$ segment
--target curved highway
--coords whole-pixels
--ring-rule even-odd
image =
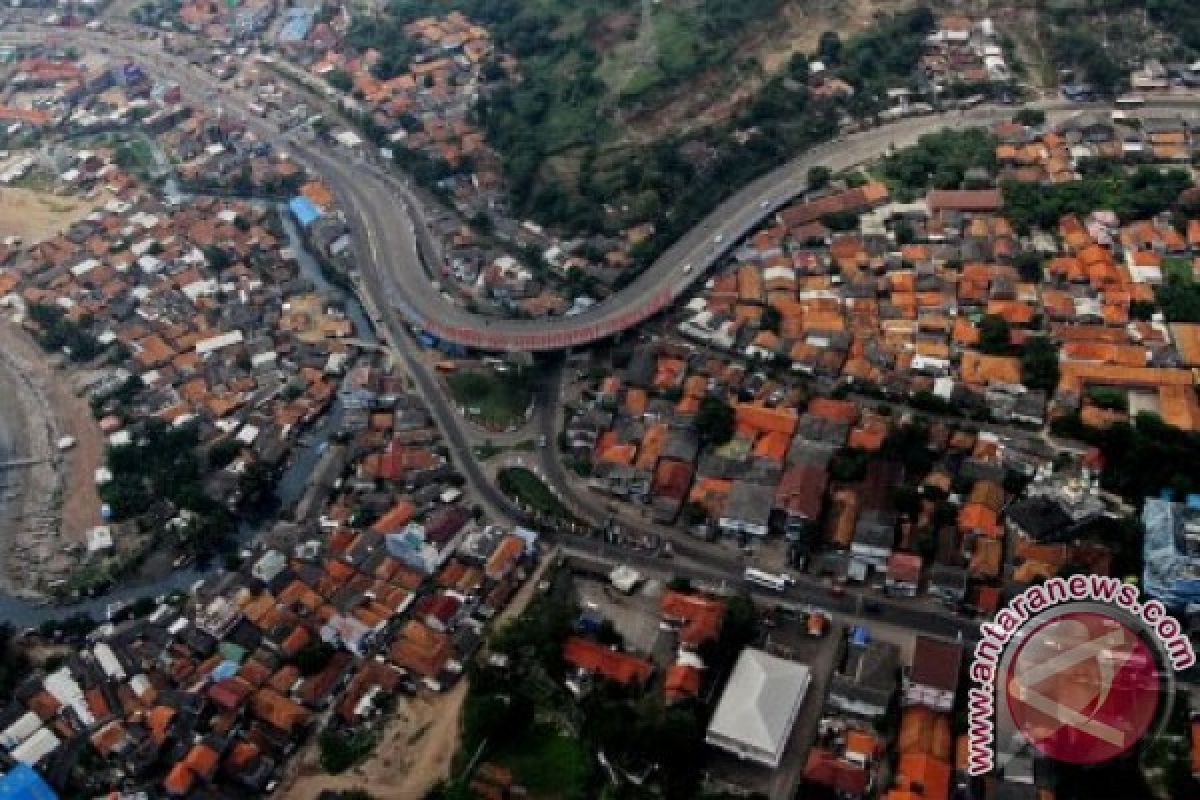
[[[521,515],[490,482],[474,458],[458,420],[400,321],[462,344],[492,350],[555,350],[596,341],[637,324],[670,304],[747,233],[801,190],[808,169],[817,164],[840,170],[869,160],[893,147],[905,147],[923,134],[945,127],[964,128],[1008,118],[1014,109],[988,109],[905,120],[816,147],[737,192],[698,226],[678,241],[636,281],[588,316],[527,321],[491,319],[473,315],[443,299],[427,278],[421,259],[435,260],[436,249],[427,233],[420,203],[405,182],[363,158],[285,139],[279,131],[250,112],[234,92],[207,73],[164,56],[156,42],[85,31],[53,29],[62,40],[104,46],[139,60],[155,74],[179,83],[187,97],[204,105],[219,96],[222,105],[239,113],[255,134],[287,151],[330,183],[353,229],[361,276],[360,295],[379,331],[400,356],[448,442],[453,458],[483,505],[496,520],[517,521]],[[972,622],[882,599],[884,618],[940,634],[974,632]],[[676,541],[676,554],[692,566],[677,571],[740,582],[740,569],[683,538]],[[855,592],[835,603],[816,582],[807,581],[787,594],[853,614],[863,600]],[[573,493],[551,448],[542,448],[548,476],[594,522],[604,510]],[[561,535],[567,547],[634,563],[647,559],[594,540]],[[553,431],[554,404],[545,396],[539,403],[539,424]],[[1200,100],[1180,100],[1147,109],[1166,113],[1200,106]],[[54,612],[14,603],[29,618],[51,616]],[[1065,103],[1050,103],[1043,106],[1054,112],[1074,110]],[[2,32],[0,40],[13,41],[9,32]],[[681,265],[693,265],[686,274]]]
[[[736,192],[675,244],[628,286],[612,295],[596,309],[580,316],[514,320],[476,315],[444,298],[426,273],[427,262],[439,259],[427,231],[422,208],[407,184],[372,162],[375,158],[285,138],[274,126],[249,112],[246,99],[202,70],[183,65],[161,52],[158,42],[74,29],[53,29],[62,40],[101,44],[139,59],[155,73],[180,83],[186,94],[201,91],[241,115],[255,133],[285,149],[329,183],[355,233],[362,239],[370,262],[363,267],[377,271],[380,282],[382,312],[398,313],[410,327],[465,346],[492,351],[552,351],[589,344],[633,327],[666,308],[728,253],[729,249],[804,188],[807,170],[820,164],[837,171],[870,161],[893,147],[907,147],[924,134],[945,128],[959,129],[984,125],[1010,118],[1016,108],[983,108],[906,119],[846,136],[815,147]],[[1163,98],[1145,111],[1169,112],[1200,107],[1200,99]],[[1059,100],[1038,104],[1056,116],[1083,108]]]

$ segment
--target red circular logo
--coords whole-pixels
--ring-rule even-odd
[[[1096,611],[1069,612],[1037,626],[1022,640],[1009,665],[1005,682],[1008,706],[1015,726],[1046,756],[1075,764],[1091,764],[1109,760],[1129,750],[1144,736],[1154,720],[1160,701],[1160,672],[1152,652],[1140,636],[1119,620]]]

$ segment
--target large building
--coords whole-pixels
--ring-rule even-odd
[[[1184,504],[1175,503],[1159,498],[1146,498],[1143,510],[1142,521],[1145,531],[1144,544],[1144,590],[1148,596],[1158,599],[1172,607],[1181,607],[1200,602],[1200,509],[1195,501]]]
[[[811,681],[811,673],[808,666],[776,657],[760,650],[745,649],[740,656],[709,725],[706,737],[708,743],[746,760],[754,761],[773,768],[779,766],[794,723]]]

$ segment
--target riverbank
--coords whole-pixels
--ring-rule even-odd
[[[100,596],[51,605],[46,599],[19,592],[16,586],[0,583],[0,618],[20,628],[36,626],[48,620],[65,618],[75,614],[86,614],[102,620],[110,604],[128,604],[145,597],[153,597],[187,589],[200,579],[221,568],[217,561],[213,566],[202,568],[194,567],[153,575],[133,575],[122,578],[120,585]],[[329,435],[337,429],[345,409],[339,396],[293,451],[276,488],[282,508],[289,508],[299,500],[327,446]],[[323,297],[342,306],[353,324],[357,340],[372,344],[378,341],[367,316],[354,295],[329,282],[313,254],[307,250],[299,230],[285,210],[281,209],[281,217],[289,248],[303,275]],[[13,423],[22,417],[6,411],[5,406],[16,394],[5,390],[5,378],[0,374],[0,435],[5,438],[10,427],[19,435],[30,430],[29,425]],[[273,517],[256,526],[244,525],[238,535],[239,546],[249,547],[277,521]],[[28,367],[31,373],[40,369],[53,372],[46,355],[36,350],[37,356]],[[22,446],[21,441],[0,438],[0,458],[10,458],[7,453]],[[69,394],[69,383],[58,377],[58,381]],[[0,502],[0,515],[7,513],[6,504]],[[95,484],[91,473],[84,477],[88,484]],[[6,355],[0,345],[0,360]],[[97,448],[103,454],[103,440]],[[93,421],[89,410],[85,419]],[[50,438],[51,447],[56,439]]]
[[[37,345],[10,320],[0,320],[0,416],[4,416],[5,458],[2,470],[3,498],[3,527],[0,531],[0,587],[10,591],[30,594],[44,591],[49,582],[60,579],[71,570],[72,560],[65,551],[61,533],[61,505],[63,490],[60,458],[55,445],[60,436],[60,420],[69,416],[56,407],[54,388],[60,380]]]

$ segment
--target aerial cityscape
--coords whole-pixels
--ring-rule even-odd
[[[1192,0],[139,0],[12,0],[0,9],[0,798],[403,800],[650,798],[722,800],[1183,800],[1200,797],[1200,109],[1200,5]]]

